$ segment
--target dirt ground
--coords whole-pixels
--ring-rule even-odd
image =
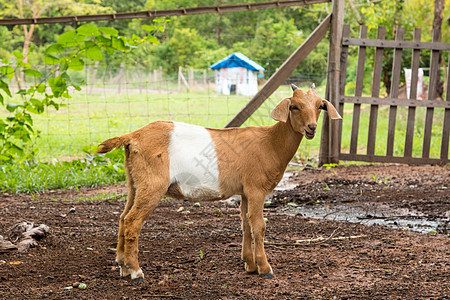
[[[241,236],[238,203],[228,202],[201,203],[200,208],[183,201],[163,200],[143,228],[140,241],[140,264],[146,276],[145,281],[140,284],[120,278],[110,245],[116,242],[119,216],[125,204],[123,196],[127,192],[124,186],[66,191],[58,191],[37,195],[12,195],[4,194],[0,196],[0,235],[7,237],[9,229],[18,222],[25,221],[48,225],[52,232],[39,242],[38,246],[22,252],[16,250],[0,253],[0,299],[184,299],[450,299],[450,243],[448,223],[450,216],[450,167],[386,166],[345,166],[328,169],[305,168],[294,172],[288,182],[293,189],[276,191],[267,201],[265,211],[267,220],[266,252],[274,271],[275,279],[262,279],[255,275],[246,274],[240,258]],[[322,210],[346,204],[366,208],[380,208],[359,216],[356,223],[304,215],[301,209]],[[435,224],[418,233],[400,225],[387,213],[390,209],[412,214],[403,218],[423,219],[425,223]],[[86,289],[78,289],[79,283],[86,284]],[[373,219],[378,220],[378,224],[368,224]]]

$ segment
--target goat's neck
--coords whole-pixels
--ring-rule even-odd
[[[285,168],[295,154],[303,137],[302,135],[297,132],[295,132],[291,125],[289,119],[286,123],[282,122],[278,122],[272,126],[272,134],[271,136],[272,140],[271,142],[279,158],[279,160],[283,168]]]

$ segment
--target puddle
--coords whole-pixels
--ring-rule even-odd
[[[374,224],[390,226],[399,229],[406,229],[423,233],[436,232],[450,220],[447,218],[442,218],[428,217],[418,212],[405,209],[392,209],[389,206],[371,203],[367,204],[357,203],[336,203],[334,204],[328,204],[324,206],[314,205],[313,207],[301,206],[289,209],[293,212],[307,217],[323,219],[323,218],[332,220],[363,224],[369,226]]]
[[[438,233],[450,235],[450,215],[440,217],[432,216],[428,216],[418,211],[402,208],[393,208],[387,205],[373,202],[356,202],[319,203],[312,205],[299,205],[295,207],[289,206],[284,209],[288,213],[302,214],[302,216],[319,219],[328,219],[332,220],[363,224],[369,226],[374,224],[381,225],[386,225],[398,229],[405,229],[425,233]],[[289,181],[289,177],[293,174],[286,172],[282,180],[275,190],[280,191],[290,191],[297,185]]]
[[[274,190],[277,191],[282,191],[291,190],[295,188],[297,184],[291,181],[289,181],[289,178],[294,175],[293,174],[292,172],[285,172],[282,179]]]

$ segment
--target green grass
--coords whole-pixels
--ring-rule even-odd
[[[88,155],[85,159],[74,160],[70,162],[58,162],[54,163],[38,162],[15,162],[8,164],[0,165],[0,190],[17,193],[24,192],[24,193],[43,192],[56,189],[76,189],[81,186],[100,186],[110,184],[115,184],[125,180],[125,172],[123,164],[123,151],[117,150],[109,154],[93,157]]]

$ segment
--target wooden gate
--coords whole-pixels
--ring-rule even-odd
[[[342,122],[337,124],[338,158],[343,160],[392,163],[423,164],[444,164],[449,163],[450,100],[449,86],[450,82],[450,62],[445,71],[447,91],[444,100],[434,100],[436,96],[436,85],[438,81],[439,60],[440,54],[449,55],[450,44],[435,42],[421,42],[421,29],[415,29],[413,41],[403,41],[404,29],[398,28],[395,40],[385,40],[386,29],[379,26],[377,39],[367,39],[367,26],[360,26],[360,38],[350,38],[350,26],[344,25],[343,29],[340,67],[339,92],[339,111],[345,120],[344,105],[347,110],[348,104],[353,104],[352,122],[349,149],[344,153],[342,149]],[[416,100],[420,52],[425,49],[431,49],[431,59],[428,100]],[[412,56],[410,68],[412,73],[409,99],[399,99],[399,87],[404,49],[412,49]],[[380,85],[382,73],[383,54],[386,48],[393,48],[393,60],[390,92],[388,98],[380,98]],[[394,152],[394,140],[396,136],[397,108],[403,106],[408,107],[403,155]],[[354,84],[354,96],[345,95],[349,50],[349,46],[358,46],[358,57],[356,73],[356,80]],[[421,157],[413,157],[413,140],[415,131],[422,131],[416,125],[416,107],[426,107],[426,115],[423,130],[422,153]],[[430,157],[430,147],[432,135],[434,108],[440,108],[444,110],[442,124],[435,124],[435,131],[442,129],[440,136],[440,157]],[[368,64],[366,60],[366,52],[370,46],[374,48],[371,97],[363,96],[364,67]],[[358,143],[360,126],[361,104],[370,104],[370,111],[367,138],[367,144],[362,147]],[[389,108],[387,140],[381,141],[377,137],[377,124],[380,119],[378,113],[381,108],[386,109]],[[381,154],[375,150],[378,143],[385,143],[386,151]],[[359,154],[358,150],[367,152]]]

